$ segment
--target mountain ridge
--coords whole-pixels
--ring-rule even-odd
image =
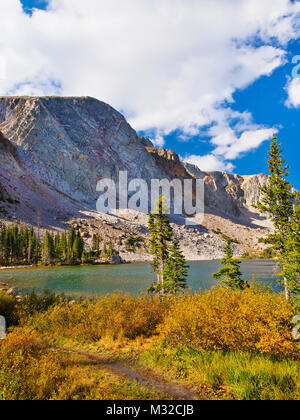
[[[151,179],[196,178],[203,179],[205,184],[205,201],[206,219],[221,220],[221,224],[241,226],[254,232],[254,237],[268,226],[266,219],[257,213],[254,206],[260,195],[259,187],[265,182],[265,175],[243,176],[224,172],[204,171],[193,165],[181,162],[175,151],[155,148],[149,139],[139,136],[122,115],[109,105],[90,97],[32,97],[0,97],[0,142],[0,182],[16,204],[2,203],[2,219],[8,222],[13,219],[26,223],[36,224],[36,213],[41,210],[43,217],[43,226],[54,230],[63,228],[73,220],[86,217],[97,220],[102,217],[96,213],[96,201],[98,197],[96,186],[99,179],[108,177],[117,180],[119,171],[128,171],[128,179],[142,178],[149,184]],[[204,221],[202,229],[211,233],[210,223]],[[242,239],[243,246],[248,242]],[[128,220],[131,224],[132,214]],[[145,228],[145,219],[142,224]]]

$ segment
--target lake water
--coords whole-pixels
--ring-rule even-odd
[[[77,296],[86,296],[91,295],[106,294],[121,290],[128,293],[137,294],[141,291],[146,291],[155,279],[149,264],[141,263],[133,264],[112,266],[96,266],[55,268],[53,269],[29,269],[13,271],[0,271],[0,282],[6,282],[12,287],[28,291],[35,289],[39,291],[46,289],[59,293],[63,292],[68,295]],[[207,290],[217,283],[212,278],[212,273],[216,272],[220,265],[218,261],[189,262],[190,267],[189,274],[188,287],[194,290]],[[272,261],[258,260],[249,260],[242,263],[242,271],[245,279],[250,280],[252,275],[255,275],[257,279],[264,283],[273,285],[275,290],[280,291],[280,287],[277,285],[275,277],[276,273],[276,266]]]

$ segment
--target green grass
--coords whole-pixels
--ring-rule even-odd
[[[243,353],[224,353],[220,352],[210,353],[202,353],[189,349],[176,349],[160,345],[145,353],[142,357],[142,361],[149,366],[160,369],[175,378],[191,385],[199,392],[205,391],[214,398],[227,399],[250,400],[291,400],[300,399],[300,367],[299,362],[288,360],[279,361],[266,356]]]

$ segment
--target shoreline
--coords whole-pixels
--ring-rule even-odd
[[[62,265],[42,266],[38,266],[34,265],[28,266],[16,266],[0,267],[0,271],[9,271],[38,270],[42,270],[61,269],[70,268],[91,267],[95,267],[110,266],[125,265],[123,264],[84,264],[82,265]],[[125,264],[129,264],[131,263],[127,263]]]
[[[31,266],[25,265],[27,266],[12,266],[0,267],[0,269],[1,271],[8,270],[26,269],[29,268],[35,268],[35,266],[33,265],[29,265]]]
[[[72,268],[95,267],[104,267],[110,266],[112,267],[121,265],[144,264],[150,265],[151,261],[141,260],[132,260],[126,262],[123,264],[94,264],[72,265],[63,265],[41,266],[32,265],[28,266],[14,266],[0,267],[0,271],[6,272],[7,271],[40,270],[63,269]],[[206,262],[220,261],[219,258],[210,259],[206,258],[204,259],[198,259],[196,260],[192,259],[187,261],[187,263]],[[263,261],[276,262],[276,259],[272,259],[250,258],[241,259],[243,263],[249,261]]]

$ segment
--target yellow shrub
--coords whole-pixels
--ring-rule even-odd
[[[292,340],[290,323],[293,315],[292,307],[287,304],[283,297],[261,292],[259,292],[253,287],[243,292],[233,291],[228,288],[214,288],[206,293],[191,295],[177,299],[161,328],[161,334],[168,343],[176,345],[184,345],[201,350],[213,351],[217,350],[226,351],[237,351],[258,352],[278,356],[287,356],[300,358],[300,344]]]
[[[233,291],[228,288],[214,288],[208,292],[162,300],[144,295],[136,297],[129,294],[116,294],[100,297],[96,300],[77,303],[73,305],[65,304],[52,308],[46,313],[35,316],[30,324],[39,332],[50,339],[64,337],[69,338],[82,342],[99,341],[104,337],[134,339],[140,336],[149,337],[159,332],[162,338],[171,344],[185,346],[210,351],[232,351],[257,352],[277,356],[288,356],[300,359],[300,343],[293,341],[291,335],[293,311],[292,307],[280,296],[251,287],[243,292]]]
[[[146,295],[142,295],[135,297],[129,294],[115,294],[101,297],[94,301],[79,303],[72,305],[66,304],[53,308],[45,314],[40,314],[34,318],[33,324],[38,331],[44,334],[63,336],[73,338],[82,341],[95,341],[99,340],[105,336],[109,336],[113,338],[122,337],[133,339],[139,336],[150,336],[155,333],[157,327],[163,320],[167,307],[167,302],[163,302],[158,298],[151,298]]]
[[[0,400],[14,400],[35,399],[39,400],[55,398],[57,388],[65,379],[59,356],[50,350],[45,343],[43,343],[36,333],[25,328],[21,330],[17,329],[6,337],[8,338],[0,343]]]

